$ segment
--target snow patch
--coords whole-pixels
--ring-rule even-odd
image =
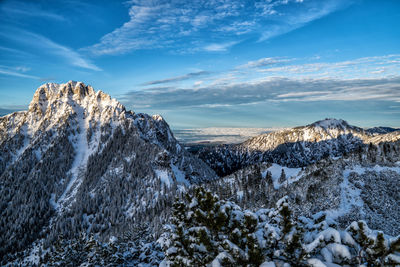
[[[57,210],[58,205],[57,204],[55,200],[56,199],[56,195],[53,193],[52,192],[50,200],[48,201],[50,201],[50,205],[55,209]]]
[[[180,170],[177,166],[171,163],[170,165],[173,172],[175,176],[177,182],[185,185],[190,186],[190,182],[185,178],[185,173]]]
[[[364,203],[361,197],[361,189],[358,188],[353,184],[349,181],[349,175],[354,172],[358,173],[358,174],[362,173],[362,170],[358,168],[352,169],[345,169],[343,172],[343,181],[340,185],[341,192],[341,196],[340,207],[336,210],[331,210],[327,211],[328,216],[335,219],[346,214],[350,212],[353,207],[359,208],[361,212],[364,205]]]
[[[344,121],[339,119],[335,119],[329,118],[331,119],[327,119],[319,121],[314,123],[315,126],[319,126],[325,129],[330,128],[337,128],[342,127],[347,123]]]
[[[65,190],[54,206],[58,210],[60,210],[60,206],[66,201],[72,197],[76,195],[79,185],[82,181],[78,179],[80,173],[82,168],[86,165],[88,158],[89,154],[87,140],[87,133],[85,117],[83,108],[79,108],[77,111],[77,117],[79,128],[79,133],[74,143],[74,147],[76,154],[74,161],[70,170],[68,174],[71,174],[71,178]]]
[[[317,267],[327,267],[327,265],[326,265],[321,261],[320,260],[315,258],[310,258],[312,259],[308,259],[307,262],[310,265],[308,266]]]
[[[292,168],[284,167],[278,164],[273,163],[271,167],[262,172],[262,177],[265,178],[268,170],[269,172],[270,170],[272,176],[273,184],[275,189],[279,189],[281,186],[286,184],[286,181],[281,184],[279,183],[279,179],[283,170],[285,172],[287,184],[290,184],[299,180],[302,178],[301,172],[301,168]]]
[[[156,170],[154,171],[156,175],[161,181],[163,183],[167,186],[170,187],[172,185],[173,181],[169,174],[167,170]]]
[[[260,265],[260,267],[275,267],[276,266],[274,262],[272,261],[268,261],[270,262],[265,262]]]
[[[343,181],[340,185],[341,193],[341,200],[339,209],[335,210],[331,210],[327,211],[328,216],[330,216],[333,220],[348,213],[352,210],[353,206],[354,207],[360,210],[361,214],[363,214],[363,209],[364,203],[361,197],[361,189],[357,188],[354,184],[349,181],[349,176],[353,173],[361,175],[369,171],[377,172],[378,173],[384,171],[392,171],[396,172],[400,174],[400,167],[383,167],[379,165],[376,165],[372,167],[365,167],[358,165],[356,165],[351,168],[346,168],[343,172]]]
[[[133,152],[131,155],[124,157],[125,161],[129,163],[130,161],[131,163],[131,161],[136,159],[136,153]]]

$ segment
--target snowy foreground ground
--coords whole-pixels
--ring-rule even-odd
[[[189,207],[182,202],[175,203],[171,229],[158,241],[165,249],[166,258],[160,266],[182,265],[193,266],[230,266],[234,265],[267,266],[331,266],[371,264],[376,266],[400,263],[400,236],[391,237],[379,231],[373,231],[362,221],[354,222],[344,229],[340,229],[337,224],[327,213],[321,212],[310,218],[301,217],[295,220],[292,215],[286,197],[278,201],[275,209],[262,209],[255,212],[243,210],[234,203],[221,201],[211,193],[205,191],[201,188],[196,188],[193,196],[188,197]]]

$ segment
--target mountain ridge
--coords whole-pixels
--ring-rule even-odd
[[[349,152],[354,151],[370,143],[377,144],[380,142],[392,142],[400,139],[400,132],[395,131],[383,134],[376,134],[370,133],[362,128],[349,125],[345,120],[330,119],[326,119],[306,125],[258,135],[238,144],[205,147],[196,153],[200,158],[211,166],[220,176],[224,176],[244,167],[262,161],[271,162],[291,167],[303,167],[309,164],[314,163],[323,158],[329,156],[337,157]]]

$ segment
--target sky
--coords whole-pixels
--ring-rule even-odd
[[[28,1],[2,0],[0,4],[0,115],[27,108],[37,87],[47,82],[64,83],[70,80],[81,81],[109,94],[133,111],[162,115],[173,129],[213,127],[247,127],[260,128],[289,127],[308,124],[327,117],[345,119],[351,124],[364,127],[381,126],[400,127],[400,1],[350,0],[280,0],[247,1],[225,0],[172,1],[150,0],[115,1],[46,0]]]

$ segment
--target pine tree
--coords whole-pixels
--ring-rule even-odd
[[[276,246],[274,250],[280,251],[279,256],[284,258],[288,262],[296,266],[300,266],[304,265],[304,261],[306,256],[306,252],[302,244],[303,237],[304,231],[303,227],[297,221],[292,218],[292,212],[289,207],[288,199],[289,198],[285,197],[278,201],[277,206],[277,212],[275,220],[277,221],[280,232],[276,242],[272,242]]]
[[[285,172],[283,168],[282,167],[281,174],[278,181],[279,183],[279,184],[283,185],[286,181],[287,180]]]
[[[171,220],[173,229],[172,229],[170,245],[166,251],[166,257],[170,262],[172,266],[181,266],[186,264],[191,263],[188,259],[189,254],[188,249],[189,245],[189,241],[186,235],[186,225],[188,222],[186,219],[187,208],[183,201],[176,199],[173,205],[173,209],[172,216]]]
[[[374,244],[374,240],[368,236],[368,233],[369,229],[365,222],[363,221],[357,221],[359,222],[354,222],[346,229],[349,231],[353,238],[358,244],[359,245],[355,248],[357,251],[357,255],[355,259],[358,264],[362,264],[366,262],[369,264],[372,264],[373,260],[367,251],[368,248]]]

